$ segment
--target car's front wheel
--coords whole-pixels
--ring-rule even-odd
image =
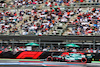
[[[81,61],[82,63],[86,63],[87,62],[87,58],[82,58]]]

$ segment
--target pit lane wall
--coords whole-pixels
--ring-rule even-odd
[[[20,51],[14,54],[14,53],[10,51],[6,52],[0,51],[0,58],[8,58],[21,59],[43,59],[47,58],[47,57],[52,55],[55,56],[66,54],[67,55],[70,53],[68,52],[44,52],[30,51]],[[84,55],[91,54],[93,56],[92,60],[95,61],[100,61],[100,53],[79,53],[82,54],[86,54]]]

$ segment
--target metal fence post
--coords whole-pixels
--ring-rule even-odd
[[[95,49],[95,36],[94,39],[93,49]]]
[[[82,51],[83,49],[84,41],[82,41]]]
[[[45,49],[45,45],[46,45],[44,42],[44,47]]]
[[[2,40],[1,42],[1,50],[2,48]]]
[[[13,38],[12,45],[12,49],[14,49],[14,40]]]
[[[58,49],[60,49],[60,43],[58,43]]]
[[[40,46],[41,42],[40,44],[41,39],[39,37],[39,49],[40,51]]]

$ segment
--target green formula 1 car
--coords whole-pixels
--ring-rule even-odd
[[[47,61],[60,61],[73,62],[78,62],[91,63],[92,59],[92,56],[90,54],[86,55],[85,55],[78,53],[70,53],[66,55],[65,54],[57,56],[48,56]]]

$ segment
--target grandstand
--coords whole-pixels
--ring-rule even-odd
[[[0,5],[0,30],[1,40],[1,44],[12,44],[17,43],[16,44],[16,45],[21,43],[22,45],[22,42],[24,46],[25,43],[31,42],[35,42],[40,44],[41,42],[41,46],[40,47],[45,45],[48,44],[51,46],[55,44],[57,47],[59,42],[63,48],[63,44],[65,44],[68,42],[65,40],[69,40],[68,43],[73,43],[75,42],[73,40],[66,38],[66,37],[69,37],[73,36],[73,38],[80,37],[80,36],[84,38],[86,35],[88,41],[88,38],[88,36],[93,37],[93,40],[90,39],[88,42],[89,42],[90,43],[86,43],[84,47],[94,48],[95,50],[95,44],[97,48],[97,46],[96,42],[99,43],[99,40],[94,39],[97,38],[100,34],[100,13],[100,1],[98,0],[7,0],[3,1],[1,0]],[[27,37],[28,36],[31,38],[31,36],[35,36],[40,37],[40,40],[42,36],[53,37],[55,36],[65,37],[64,39],[60,40],[62,41],[56,39],[55,41],[52,37],[51,39],[52,40],[44,40],[39,42],[39,38],[38,39],[29,39],[27,38],[24,40],[27,40],[23,42],[23,40],[25,39],[24,38],[20,40],[20,39],[16,42],[16,37],[23,37],[23,36]],[[76,43],[82,47],[83,42],[87,42],[86,40],[79,41],[76,39],[78,41],[75,41]],[[10,36],[12,37],[10,41],[10,39],[2,39],[2,35],[3,36],[6,38],[5,36],[9,37]],[[15,40],[15,41],[13,41],[14,38]],[[14,42],[12,43],[11,41],[12,41]],[[8,43],[9,42],[11,43]]]

